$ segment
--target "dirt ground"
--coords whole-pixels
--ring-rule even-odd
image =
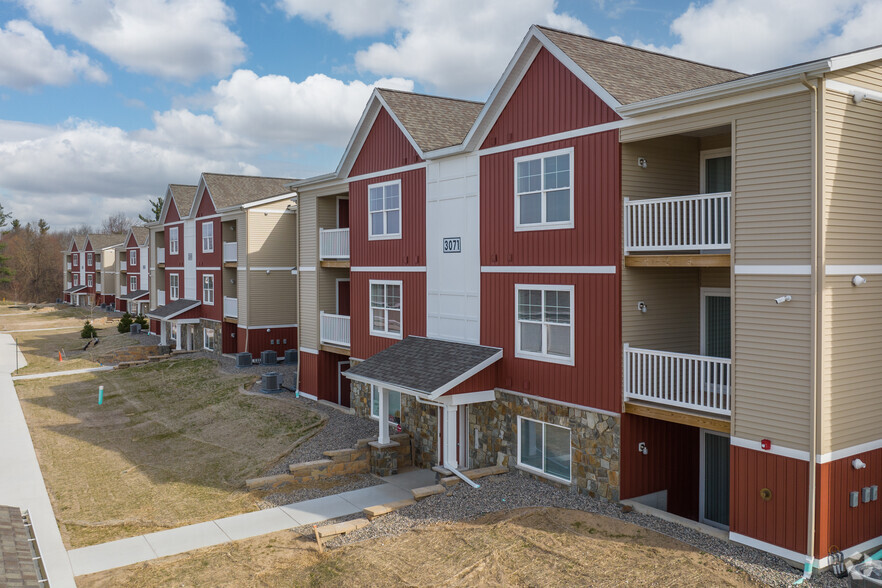
[[[379,586],[725,586],[740,587],[759,586],[748,577],[719,560],[671,538],[628,523],[580,511],[546,508],[533,508],[489,514],[474,521],[421,527],[398,537],[375,539],[318,554],[312,537],[298,535],[292,530],[78,578],[81,587],[201,586],[325,586],[346,587]]]
[[[294,403],[270,396],[241,394],[238,386],[255,377],[221,372],[216,361],[208,359],[176,359],[128,369],[16,382],[16,387],[65,542],[70,549],[255,510],[263,494],[244,491],[244,480],[262,474],[293,448],[300,437],[321,423],[321,416]],[[99,384],[105,387],[104,404],[97,406]]]

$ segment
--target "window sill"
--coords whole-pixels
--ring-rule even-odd
[[[515,350],[515,358],[530,360],[569,366],[573,367],[575,366],[575,362],[574,358],[566,358],[522,352]]]
[[[541,471],[530,466],[518,463],[514,466],[520,470],[539,477],[567,486],[573,485],[573,481],[564,479]]]
[[[399,340],[402,340],[403,337],[399,334],[390,333],[386,332],[382,332],[370,331],[370,335],[373,336],[383,338]]]
[[[403,238],[401,234],[396,234],[392,235],[369,235],[369,241],[395,240]]]
[[[574,229],[574,223],[564,223],[558,224],[515,225],[514,230],[516,232],[541,231],[550,230],[561,230]]]

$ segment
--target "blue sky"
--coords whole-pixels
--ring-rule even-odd
[[[332,171],[374,85],[484,100],[532,22],[749,72],[753,72],[882,43],[882,0],[713,0],[701,2],[625,0],[236,0],[0,0],[0,204],[24,222],[44,217],[57,229],[86,223],[97,226],[105,216],[121,211],[132,217],[148,209],[147,199],[163,194],[167,183],[197,183],[200,171],[303,177]]]

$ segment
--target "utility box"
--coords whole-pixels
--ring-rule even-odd
[[[261,391],[265,393],[273,393],[281,391],[280,382],[280,373],[276,372],[267,372],[262,374]]]
[[[246,352],[236,353],[236,367],[239,368],[250,367],[253,365],[253,361],[251,353]]]
[[[261,352],[261,364],[266,365],[277,365],[278,361],[276,352],[272,350],[265,350]]]
[[[298,362],[298,355],[296,349],[289,349],[285,351],[284,360],[285,365],[296,365]]]
[[[141,332],[141,328],[142,326],[138,323],[134,323],[130,325],[130,333],[133,334],[140,334]]]

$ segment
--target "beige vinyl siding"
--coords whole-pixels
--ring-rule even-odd
[[[876,91],[882,92],[882,60],[878,60],[873,62],[856,66],[827,74],[827,79],[835,80],[841,82]]]
[[[317,219],[318,227],[328,229],[338,228],[337,209],[337,196],[317,197]]]
[[[270,212],[248,211],[248,267],[296,267],[297,227],[296,214],[283,214]]]
[[[299,265],[309,267],[315,267],[318,263],[318,239],[317,208],[318,204],[315,197],[307,194],[301,194],[299,198],[299,205],[298,214],[300,217],[299,255],[301,260]]]
[[[337,311],[337,279],[349,279],[349,273],[347,269],[333,268],[323,268],[318,274],[319,287],[318,306],[318,310],[327,313],[335,314]]]
[[[300,346],[315,350],[319,348],[319,314],[317,290],[317,283],[318,273],[314,271],[304,271],[299,274],[301,298],[299,325]]]
[[[697,354],[700,349],[700,336],[699,273],[695,268],[630,268],[624,267],[622,271],[622,341],[636,347],[664,351]],[[636,307],[641,300],[646,303],[647,313],[640,312]]]
[[[851,276],[827,276],[825,291],[824,328],[825,337],[824,354],[824,396],[822,402],[823,431],[821,441],[821,453],[843,449],[882,438],[882,426],[879,419],[882,414],[882,395],[879,391],[879,384],[882,379],[882,314],[877,311],[882,295],[882,283],[878,276],[870,277],[865,285],[858,287],[851,286]]]
[[[704,288],[730,288],[731,280],[731,273],[729,268],[702,268],[700,271],[700,286]]]
[[[882,262],[882,104],[867,99],[856,106],[849,96],[836,92],[828,91],[825,96],[825,200],[826,232],[826,263],[835,265],[850,264],[877,264]]]
[[[622,144],[622,196],[631,199],[640,199],[697,194],[699,190],[699,140],[693,137],[673,136],[632,143]],[[648,163],[646,168],[638,167],[637,162],[640,157],[645,157]]]
[[[248,302],[249,310],[248,323],[249,327],[264,325],[285,325],[297,323],[296,308],[296,276],[287,271],[272,271],[268,274],[263,271],[252,271],[249,277],[249,291]]]
[[[773,444],[799,450],[809,451],[811,343],[811,276],[770,276],[736,275],[734,294],[733,407],[733,436],[752,440],[771,439]],[[784,295],[792,295],[791,303],[775,304],[775,298]]]

